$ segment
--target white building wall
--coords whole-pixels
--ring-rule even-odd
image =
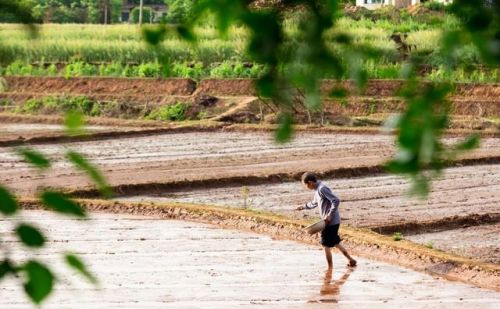
[[[379,8],[384,5],[392,5],[400,7],[401,5],[400,1],[396,0],[356,0],[356,5],[364,7],[368,9],[375,9]],[[435,1],[447,4],[449,4],[453,2],[453,0],[428,0],[431,1]],[[416,5],[422,2],[420,1],[422,0],[411,0],[411,5]]]
[[[356,0],[356,5],[364,7],[368,9],[375,9],[379,8],[387,2],[389,0]]]

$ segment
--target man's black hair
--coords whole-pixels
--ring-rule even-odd
[[[302,183],[312,182],[315,183],[317,182],[317,178],[315,174],[310,172],[305,172],[302,176]]]

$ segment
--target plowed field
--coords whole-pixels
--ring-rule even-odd
[[[102,169],[113,186],[136,184],[161,183],[170,183],[178,181],[188,181],[211,180],[215,183],[220,179],[231,177],[243,178],[252,176],[269,177],[278,174],[296,175],[307,170],[318,172],[324,172],[336,169],[348,169],[380,165],[393,154],[393,137],[388,135],[342,134],[298,134],[294,142],[282,145],[276,144],[269,133],[240,133],[232,132],[198,133],[169,134],[121,139],[37,146],[37,149],[54,159],[54,168],[43,174],[36,173],[12,153],[13,148],[0,148],[0,181],[20,193],[33,194],[37,187],[42,185],[72,189],[88,187],[90,183],[85,176],[73,169],[63,159],[66,148],[78,149]],[[484,138],[481,149],[467,155],[470,157],[500,155],[500,139]]]

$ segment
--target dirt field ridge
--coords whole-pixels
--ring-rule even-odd
[[[283,182],[299,181],[302,175],[306,171],[299,171],[291,173],[276,173],[259,176],[237,176],[221,178],[220,177],[195,180],[184,180],[168,182],[152,182],[146,183],[124,184],[111,187],[112,191],[121,196],[127,196],[149,194],[174,192],[188,189],[205,188],[217,188],[231,186],[257,185],[261,184]],[[383,164],[377,165],[350,167],[319,171],[313,171],[321,178],[334,178],[338,179],[374,176],[387,173]],[[460,159],[446,164],[449,167],[494,164],[500,164],[500,155],[495,156],[473,157]],[[97,198],[101,195],[98,190],[93,188],[87,189],[69,190],[66,193],[74,197],[83,198]]]

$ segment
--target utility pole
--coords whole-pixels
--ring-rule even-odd
[[[143,0],[140,0],[139,15],[139,25],[142,25],[143,13]]]
[[[108,24],[108,1],[105,1],[104,4],[104,24]]]

